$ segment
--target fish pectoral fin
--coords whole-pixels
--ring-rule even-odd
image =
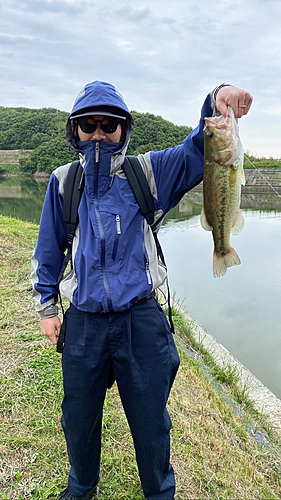
[[[241,185],[245,186],[246,184],[245,173],[244,169],[242,169],[241,176]]]
[[[203,206],[200,218],[201,225],[204,230],[208,231],[212,231],[213,229],[213,227],[208,223],[205,212],[204,208]]]
[[[241,264],[240,258],[232,246],[226,254],[223,255],[219,253],[214,250],[213,261],[213,273],[214,277],[218,277],[223,276],[226,272],[228,267],[232,267],[232,266]]]
[[[242,230],[244,226],[244,218],[242,213],[241,210],[239,210],[237,216],[237,217],[231,229],[231,233],[234,235],[235,235],[239,234]]]

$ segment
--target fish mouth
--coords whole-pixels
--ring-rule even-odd
[[[209,153],[216,162],[220,164],[224,164],[226,166],[233,164],[239,157],[241,153],[241,143],[239,138],[238,127],[232,108],[228,106],[228,115],[225,117],[222,115],[205,118],[204,137],[204,145],[205,151],[209,150]]]
[[[218,133],[224,133],[225,130],[229,129],[235,137],[236,136],[238,135],[238,127],[234,114],[233,110],[229,105],[228,107],[228,114],[225,118],[223,115],[209,117],[205,117],[204,121],[205,125],[204,130],[208,130],[206,129],[212,130]]]
[[[222,115],[219,116],[209,117],[205,117],[204,122],[205,120],[205,127],[209,127],[207,126],[213,127],[219,129],[224,129],[228,128],[231,118],[228,114],[227,118]]]

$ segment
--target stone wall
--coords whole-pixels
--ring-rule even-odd
[[[249,169],[245,169],[246,185],[242,187],[242,192],[246,194],[247,193],[267,193],[274,192],[271,186],[279,193],[281,194],[281,168],[269,168]],[[199,192],[203,190],[203,183],[201,183],[193,189]]]
[[[33,150],[0,150],[0,164],[19,164],[19,159],[23,157],[28,156],[31,152]]]

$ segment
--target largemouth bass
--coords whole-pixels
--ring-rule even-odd
[[[201,215],[201,226],[208,231],[212,231],[214,243],[213,266],[213,277],[223,276],[226,272],[227,268],[241,263],[239,256],[230,244],[230,234],[236,235],[243,229],[244,219],[240,209],[241,189],[241,184],[245,185],[245,178],[243,168],[243,148],[239,137],[238,126],[232,108],[228,106],[228,115],[225,119],[223,116],[209,117],[205,118],[204,137],[204,169],[203,192],[203,209]]]

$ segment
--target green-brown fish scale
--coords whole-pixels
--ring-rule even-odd
[[[224,166],[212,161],[205,159],[204,184],[204,205],[206,217],[208,222],[213,228],[213,236],[215,249],[219,254],[224,255],[230,250],[230,237],[231,229],[236,219],[240,204],[240,188],[241,180],[237,170],[231,166]]]

